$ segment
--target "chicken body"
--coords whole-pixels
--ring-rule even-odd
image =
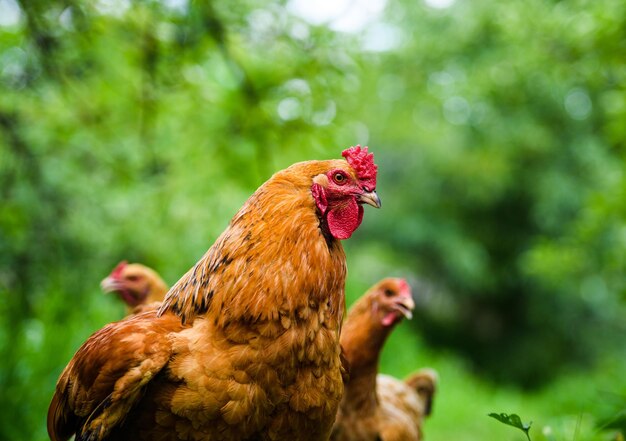
[[[402,381],[385,374],[378,374],[376,388],[379,399],[381,422],[378,427],[381,441],[409,441],[424,439],[421,426],[423,419],[431,413],[431,407],[437,379],[437,373],[431,369],[421,369]]]
[[[343,152],[348,160],[314,161],[296,164],[272,177],[252,195],[207,253],[170,291],[158,312],[150,311],[110,325],[95,333],[79,350],[61,376],[49,410],[48,428],[52,441],[65,440],[76,431],[76,440],[322,440],[329,436],[343,390],[339,335],[344,307],[345,256],[339,239],[348,237],[360,223],[363,203],[381,206],[375,192],[375,165],[373,180]],[[335,192],[335,183],[345,190],[343,197]]]
[[[370,289],[363,297],[356,302],[349,312],[341,334],[341,343],[350,368],[350,373],[331,438],[334,441],[418,441],[422,439],[421,427],[423,418],[430,413],[436,378],[433,370],[419,371],[404,382],[386,375],[378,374],[378,365],[381,349],[386,339],[394,327],[404,317],[410,318],[414,305],[408,284],[402,279],[389,278],[383,280]]]
[[[127,315],[136,314],[155,309],[157,310],[169,289],[166,284],[156,271],[144,265],[136,263],[129,263],[123,261],[118,264],[106,278],[102,280],[101,285],[102,290],[106,293],[112,292],[117,294],[127,306]]]

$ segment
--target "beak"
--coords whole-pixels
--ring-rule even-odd
[[[412,311],[415,307],[415,304],[412,298],[407,296],[408,297],[403,297],[399,299],[395,302],[395,306],[396,306],[398,311],[407,319],[412,319]]]
[[[365,192],[357,196],[357,200],[362,203],[364,203],[372,206],[376,208],[380,208],[381,206],[381,201],[376,192],[377,191],[372,191],[370,192]]]
[[[102,280],[100,284],[101,289],[105,293],[109,293],[117,291],[121,286],[121,284],[115,279],[109,276]]]

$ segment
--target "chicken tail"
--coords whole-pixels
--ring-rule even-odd
[[[47,421],[47,430],[51,441],[67,441],[74,432],[73,428],[75,425],[68,421],[68,417],[64,410],[64,406],[57,390],[53,397],[48,410]]]
[[[410,375],[405,379],[405,383],[410,387],[415,390],[422,401],[424,405],[424,414],[427,416],[432,413],[432,408],[438,380],[438,375],[435,370],[428,368],[424,368]]]

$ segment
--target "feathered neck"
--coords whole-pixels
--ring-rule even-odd
[[[358,411],[362,415],[372,414],[378,406],[376,391],[376,377],[378,373],[378,367],[381,350],[393,326],[383,326],[373,315],[373,306],[370,298],[366,297],[356,303],[349,313],[343,326],[340,341],[350,368],[350,378],[345,387],[344,398],[341,405],[344,412]]]
[[[278,320],[280,316],[293,316],[298,309],[325,302],[341,321],[344,305],[344,291],[346,270],[345,255],[339,240],[329,240],[322,232],[315,203],[310,190],[312,179],[336,161],[311,161],[294,165],[276,174],[256,191],[233,218],[228,227],[196,265],[187,272],[170,290],[158,314],[170,311],[180,316],[183,322],[189,322],[197,315],[210,314],[218,327],[233,321]]]

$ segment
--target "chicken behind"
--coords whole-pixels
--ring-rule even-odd
[[[378,373],[380,353],[387,338],[396,325],[405,318],[410,319],[415,305],[411,295],[411,288],[403,278],[388,278],[382,280],[367,291],[352,307],[348,313],[341,335],[341,344],[350,369],[349,379],[346,383],[344,393],[331,438],[334,441],[418,441],[422,439],[422,420],[430,414],[436,383],[436,373],[431,370],[419,371],[403,381]]]
[[[127,309],[127,315],[143,312],[153,309],[158,309],[168,290],[168,287],[158,273],[152,269],[144,265],[137,263],[130,263],[123,261],[118,264],[106,278],[102,280],[100,285],[102,290],[106,293],[116,293],[126,305]]]

